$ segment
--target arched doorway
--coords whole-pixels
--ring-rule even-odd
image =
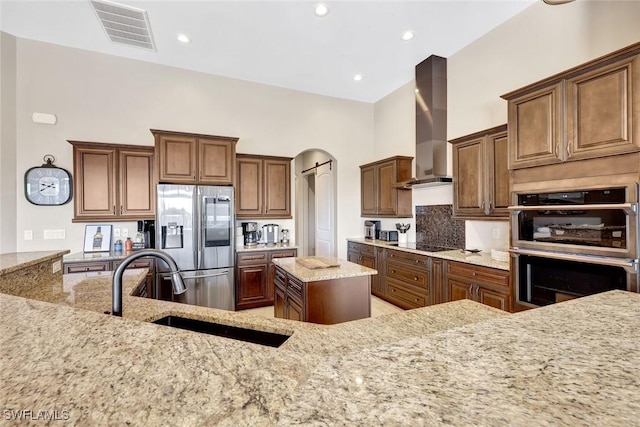
[[[323,150],[311,149],[303,152],[295,157],[295,176],[297,209],[295,221],[299,256],[337,256],[336,243],[336,179],[337,161],[332,155]]]

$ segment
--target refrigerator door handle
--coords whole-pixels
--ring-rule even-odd
[[[194,261],[195,268],[198,270],[201,268],[202,248],[202,243],[200,239],[200,229],[203,225],[202,220],[202,205],[200,204],[201,186],[196,186],[193,200],[195,205],[194,207],[193,230],[193,241],[195,242]]]

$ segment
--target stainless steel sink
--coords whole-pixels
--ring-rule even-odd
[[[291,336],[281,334],[237,327],[216,323],[170,315],[151,322],[156,324],[203,333],[238,340],[274,347],[279,347]]]

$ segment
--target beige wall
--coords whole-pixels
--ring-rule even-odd
[[[17,212],[13,208],[16,204],[17,193],[16,152],[16,43],[15,37],[0,32],[0,184],[0,253],[16,252],[16,225]]]
[[[59,166],[72,170],[72,148],[66,141],[71,139],[104,142],[153,145],[150,128],[240,137],[237,152],[294,157],[306,149],[315,148],[327,151],[338,160],[338,242],[362,228],[359,217],[350,213],[359,211],[359,164],[367,162],[373,139],[373,105],[327,97],[199,73],[22,39],[17,39],[17,177],[30,167],[42,163],[42,155],[49,153],[55,155]],[[22,196],[16,201],[18,251],[67,248],[74,252],[82,249],[84,224],[71,224],[73,204],[58,207],[39,207],[30,205]],[[54,126],[31,123],[31,114],[36,111],[56,114],[59,122]],[[43,229],[66,229],[66,240],[43,240]],[[34,230],[34,241],[23,241],[22,236],[25,229]],[[338,245],[342,256],[346,258],[346,245]],[[129,230],[134,230],[135,223],[128,223]]]
[[[537,2],[516,16],[448,58],[448,138],[450,139],[502,124],[507,122],[507,106],[501,95],[610,52],[640,41],[640,1],[588,1],[580,0],[569,4],[554,7]],[[409,103],[413,106],[413,81],[376,103],[375,108],[375,131],[374,144],[376,153],[381,158],[391,153],[388,147],[397,146],[397,154],[415,155],[413,140],[414,113],[407,113]],[[467,247],[479,247],[487,249],[492,246],[507,244],[508,222],[466,221]],[[441,187],[413,189],[414,204],[451,204],[451,193]],[[494,228],[498,231],[499,239],[493,240]],[[448,172],[452,171],[450,154]]]

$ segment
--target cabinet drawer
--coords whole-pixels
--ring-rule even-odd
[[[386,266],[386,276],[398,280],[398,281],[410,283],[411,285],[423,288],[428,289],[429,272],[426,270],[421,270],[410,268],[403,264],[392,261],[387,261]]]
[[[277,268],[276,267],[274,277],[274,284],[282,289],[285,290],[286,286],[286,276],[284,272]]]
[[[361,244],[352,242],[348,242],[348,251],[360,252],[361,249],[360,249],[362,245]]]
[[[267,251],[261,251],[259,252],[246,252],[238,253],[237,257],[237,261],[238,265],[255,264],[263,264],[267,262],[268,256]]]
[[[287,290],[289,295],[297,297],[298,299],[302,300],[302,283],[295,279],[289,276],[288,279],[288,288]]]
[[[295,257],[297,252],[296,250],[287,250],[283,251],[274,251],[270,253],[270,257],[271,259],[278,258],[291,257]]]
[[[387,259],[392,260],[403,263],[407,265],[411,265],[426,269],[428,270],[429,264],[429,256],[419,255],[407,252],[387,249]]]
[[[366,244],[362,244],[364,245],[361,245],[360,250],[361,254],[365,254],[374,255],[375,251],[375,247],[371,245]]]
[[[136,268],[148,268],[152,274],[153,270],[154,270],[153,265],[154,267],[153,260],[151,259],[138,259],[133,261],[126,267],[131,269]],[[113,261],[113,270],[117,269],[118,267],[122,262],[122,260],[117,260],[119,261]]]
[[[427,295],[416,292],[404,287],[395,281],[389,280],[391,281],[387,281],[387,295],[401,303],[402,307],[410,308],[425,307],[426,303]]]
[[[79,263],[75,263],[65,264],[64,269],[64,273],[67,274],[75,273],[107,271],[111,270],[111,261],[103,261],[101,262]]]
[[[480,283],[503,288],[509,290],[509,272],[485,267],[476,266],[468,264],[455,262],[447,262],[447,275],[456,276],[468,279],[476,283]]]

